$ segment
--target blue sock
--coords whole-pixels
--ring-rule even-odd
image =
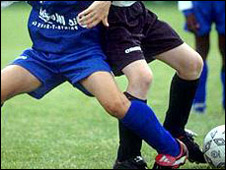
[[[143,139],[160,154],[168,154],[172,156],[178,156],[180,152],[180,150],[178,142],[173,138],[169,132],[165,130],[156,117],[153,111],[145,104],[141,102],[137,101],[131,101],[131,106],[126,115],[121,121],[127,128],[131,130]]]
[[[225,67],[223,70],[222,68],[221,77],[223,88],[223,106],[225,110]]]
[[[195,98],[193,103],[195,104],[199,103],[203,103],[205,104],[206,102],[207,90],[206,90],[208,74],[208,66],[206,62],[204,62],[204,66],[202,74],[201,74],[199,86],[197,90]]]

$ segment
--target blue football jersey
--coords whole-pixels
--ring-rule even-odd
[[[91,5],[93,1],[27,1],[32,7],[32,9],[28,23],[29,32],[33,43],[33,48],[40,51],[51,53],[72,53],[80,49],[95,48],[100,48],[101,26],[98,26],[92,29],[87,29],[82,27],[78,24],[77,19],[78,14],[84,10]]]

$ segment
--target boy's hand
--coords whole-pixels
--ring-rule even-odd
[[[95,1],[89,8],[82,12],[78,15],[78,21],[80,25],[88,28],[92,28],[99,24],[101,22],[107,27],[109,27],[108,18],[108,16],[111,4],[111,1]]]
[[[194,33],[197,33],[200,27],[200,24],[198,23],[194,14],[190,14],[186,17],[188,29]]]

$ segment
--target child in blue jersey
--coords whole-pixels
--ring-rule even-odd
[[[67,81],[84,92],[86,94],[95,96],[108,113],[120,120],[121,123],[145,140],[148,144],[157,150],[159,154],[157,159],[164,158],[160,165],[164,167],[177,168],[182,164],[178,160],[185,162],[188,153],[185,145],[181,142],[173,138],[163,127],[159,122],[154,113],[147,105],[137,101],[130,102],[119,90],[115,82],[109,66],[105,61],[105,56],[101,48],[100,38],[101,26],[99,25],[91,29],[87,29],[77,24],[77,15],[90,5],[92,1],[28,1],[32,8],[28,24],[29,31],[33,44],[32,48],[24,51],[20,57],[16,59],[13,63],[2,70],[1,75],[1,105],[9,99],[19,94],[28,93],[35,98],[40,99],[57,86]],[[104,7],[112,5],[108,0],[98,8],[103,8],[103,12],[106,11]],[[96,1],[97,5],[100,1]]]
[[[205,63],[201,78],[199,87],[194,101],[193,108],[196,113],[206,113],[206,95],[207,97],[206,87],[208,75],[208,66],[206,61],[207,59],[210,47],[210,34],[213,23],[216,25],[216,29],[218,33],[219,37],[219,47],[222,57],[222,67],[221,76],[223,88],[223,100],[222,100],[224,111],[225,109],[225,1],[179,1],[179,7],[183,12],[186,18],[186,30],[190,31],[195,34],[196,47],[197,51],[201,54]]]

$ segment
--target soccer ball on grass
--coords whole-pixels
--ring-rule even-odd
[[[211,130],[206,136],[204,140],[204,150],[203,148],[205,158],[208,163],[213,167],[216,168],[225,168],[225,125],[221,125],[223,126],[219,126]]]

